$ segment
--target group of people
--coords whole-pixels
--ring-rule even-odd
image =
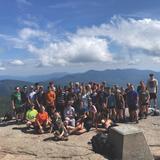
[[[33,127],[37,133],[43,133],[46,131],[53,132],[56,138],[61,139],[65,139],[71,134],[81,134],[85,132],[90,130],[91,126],[97,128],[100,124],[107,129],[115,122],[125,122],[128,115],[130,120],[130,121],[138,123],[139,119],[147,118],[148,114],[148,109],[153,99],[153,107],[157,109],[158,107],[157,102],[158,84],[158,80],[154,78],[154,74],[150,74],[148,80],[146,84],[141,80],[136,90],[133,84],[128,83],[126,88],[120,87],[114,84],[112,87],[108,87],[105,82],[99,83],[90,82],[86,84],[77,82],[70,82],[68,86],[55,86],[53,82],[49,82],[47,90],[41,84],[37,83],[33,86],[24,86],[21,88],[18,86],[16,87],[14,92],[11,97],[12,107],[15,113],[17,123],[20,121],[24,121],[28,128]],[[125,111],[128,107],[128,112]]]

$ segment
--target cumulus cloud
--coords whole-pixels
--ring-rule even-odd
[[[148,54],[149,55],[160,56],[160,21],[146,18],[137,20],[132,18],[126,19],[125,19],[121,17],[114,16],[111,21],[110,23],[100,25],[99,27],[95,26],[91,28],[78,29],[77,34],[79,35],[96,36],[100,36],[104,37],[109,38],[112,42],[117,43],[123,47],[128,47],[128,48],[137,50],[138,49],[142,50],[142,53]]]
[[[10,61],[11,66],[12,65],[20,66],[24,65],[24,62],[20,60],[16,59],[12,61]]]
[[[88,38],[89,37],[82,37],[72,36],[74,37],[70,37],[68,41],[64,41],[55,43],[51,43],[47,46],[44,48],[38,48],[32,45],[30,45],[28,46],[28,50],[33,53],[34,53],[39,56],[39,59],[43,66],[44,65],[53,65],[57,64],[64,65],[71,63],[83,63],[100,62],[111,61],[112,59],[112,57],[108,49],[108,45],[106,41],[105,40],[92,37]]]
[[[9,36],[0,34],[0,38],[2,38],[14,44],[14,47],[24,49],[35,56],[39,62],[40,65],[43,66],[58,65],[81,64],[100,62],[114,62],[114,60],[123,62],[123,58],[121,59],[116,57],[123,57],[121,54],[127,54],[128,58],[128,65],[135,65],[140,62],[140,59],[136,59],[134,55],[130,61],[130,54],[144,54],[157,57],[160,57],[160,21],[151,19],[132,19],[134,18],[124,19],[125,18],[115,16],[109,23],[105,23],[99,26],[93,26],[89,28],[83,28],[79,29],[74,33],[64,34],[64,39],[57,39],[56,35],[50,33],[46,31],[36,28],[34,29],[30,27],[23,28],[18,32],[17,37]],[[153,61],[160,61],[156,57]],[[109,49],[111,48],[115,48],[114,52]],[[126,55],[124,56],[124,62],[126,59]],[[119,48],[122,48],[121,53]]]

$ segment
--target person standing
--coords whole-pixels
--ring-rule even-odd
[[[134,87],[131,83],[130,88],[130,89],[128,93],[127,92],[127,97],[126,98],[127,104],[129,111],[131,121],[136,121],[137,124],[138,122],[137,110],[138,108],[138,95],[136,91],[135,92]]]
[[[154,74],[149,74],[149,78],[150,77],[147,82],[147,88],[149,92],[150,96],[150,106],[152,102],[153,99],[154,106],[153,106],[156,110],[157,108],[157,100],[158,86],[158,80],[154,78]]]
[[[54,90],[52,90],[52,89],[49,85],[48,87],[48,91],[46,93],[46,97],[45,95],[46,101],[46,110],[49,116],[51,116],[52,112],[51,110],[54,109],[55,111],[56,107],[55,109],[56,94]]]
[[[16,122],[19,122],[19,118],[21,120],[23,120],[24,108],[22,106],[22,99],[21,95],[20,88],[18,85],[16,88],[15,86],[15,91],[11,96],[11,104],[16,116]]]

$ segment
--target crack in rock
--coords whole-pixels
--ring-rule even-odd
[[[31,152],[23,151],[16,151],[18,152],[7,150],[1,150],[0,152],[6,153],[6,154],[19,155],[24,155],[35,156],[36,158],[37,154]]]
[[[58,158],[65,159],[69,159],[70,157],[70,159],[74,157],[83,157],[93,154],[92,152],[89,153],[81,155],[77,155],[65,156],[51,156],[48,158],[54,158],[54,159]]]

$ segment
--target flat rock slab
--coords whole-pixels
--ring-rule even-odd
[[[152,160],[154,159],[152,155],[150,150],[143,133],[141,130],[133,126],[129,125],[121,125],[123,126],[119,126],[112,128],[109,134],[109,140],[112,147],[111,148],[111,155],[113,160]]]

